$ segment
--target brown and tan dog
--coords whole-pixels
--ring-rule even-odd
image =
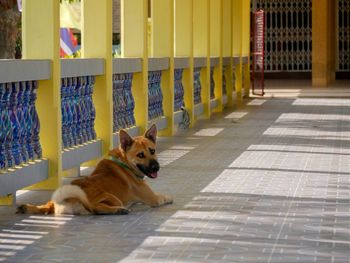
[[[141,202],[152,207],[155,207],[167,204],[171,204],[173,200],[170,196],[155,194],[144,180],[145,176],[152,178],[156,178],[159,170],[159,164],[157,160],[156,149],[156,136],[157,130],[155,124],[142,136],[131,138],[127,132],[123,130],[119,131],[120,143],[120,147],[109,152],[108,158],[102,160],[90,176],[73,180],[70,185],[65,185],[58,189],[53,193],[52,200],[46,204],[38,206],[32,205],[22,205],[18,207],[17,213],[36,214],[126,214],[130,211],[125,207],[132,202]]]

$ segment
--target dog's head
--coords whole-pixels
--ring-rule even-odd
[[[122,150],[126,159],[129,165],[137,172],[141,174],[153,179],[157,177],[157,173],[159,170],[159,164],[157,160],[156,149],[156,140],[157,130],[156,125],[152,125],[145,133],[144,135],[133,138],[129,135],[126,131],[122,130],[119,133],[120,145],[121,152]]]

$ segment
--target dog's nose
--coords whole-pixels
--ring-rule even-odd
[[[158,171],[160,167],[159,168],[159,164],[158,161],[154,160],[151,160],[150,162],[150,166],[149,166],[152,171]]]

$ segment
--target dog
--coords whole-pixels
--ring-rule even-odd
[[[157,128],[153,124],[145,133],[144,135],[133,138],[124,130],[120,130],[119,134],[120,142],[119,147],[110,151],[107,157],[99,162],[96,168],[90,176],[74,180],[69,185],[65,185],[57,189],[52,196],[52,200],[45,204],[37,206],[28,204],[22,205],[17,208],[17,213],[30,214],[70,214],[74,215],[93,214],[116,214],[120,215],[130,213],[126,205],[136,202],[140,202],[149,206],[154,207],[173,203],[172,197],[154,193],[146,182],[145,177],[153,179],[157,177],[160,166],[157,160],[156,149],[156,142]]]

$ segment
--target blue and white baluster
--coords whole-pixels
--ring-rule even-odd
[[[83,142],[85,142],[89,141],[88,130],[88,116],[87,103],[88,99],[87,92],[87,86],[88,80],[89,79],[80,77],[81,85],[81,102],[82,120],[82,124],[81,128],[83,137]]]
[[[12,128],[12,124],[10,119],[11,101],[12,88],[11,83],[6,83],[4,87],[5,87],[4,99],[6,108],[4,116],[3,123],[5,139],[5,146],[4,144],[5,152],[5,159],[6,161],[5,168],[9,168],[14,166],[15,162],[14,157],[12,151],[12,143],[13,139]]]
[[[26,140],[24,144],[28,155],[28,160],[32,160],[34,159],[33,138],[33,121],[30,114],[32,105],[31,102],[31,96],[33,85],[32,87],[31,81],[25,81],[27,82],[22,82],[22,85],[24,85],[24,95],[23,102],[25,106],[24,108],[24,112],[23,117],[24,115],[25,124]]]
[[[15,82],[11,83],[12,87],[12,91],[10,101],[10,117],[12,128],[12,147],[11,151],[15,161],[15,165],[17,165],[21,164],[23,160],[22,161],[20,142],[21,130],[19,121],[17,115],[19,100],[18,102],[19,90],[19,84],[18,82]]]
[[[26,146],[27,138],[27,125],[25,116],[26,114],[27,109],[26,90],[26,82],[18,82],[19,87],[19,91],[18,100],[19,101],[18,106],[17,115],[20,126],[20,147],[22,162],[28,162],[29,158]]]
[[[90,119],[89,121],[90,125],[89,125],[91,141],[96,139],[96,133],[94,125],[96,116],[96,112],[92,97],[93,95],[93,91],[95,82],[95,78],[94,76],[90,76],[89,75],[87,84],[89,88],[89,98],[88,96],[89,101],[88,105],[91,105],[89,106],[90,114]]]
[[[42,150],[40,142],[39,134],[40,130],[40,123],[38,115],[36,110],[35,103],[37,96],[37,86],[38,82],[36,81],[32,81],[32,87],[33,85],[32,94],[32,99],[31,103],[34,105],[30,108],[32,108],[32,112],[31,114],[33,122],[33,139],[34,159],[38,159],[42,158]]]
[[[6,135],[5,119],[5,115],[7,115],[7,108],[5,94],[6,92],[4,83],[0,83],[0,171],[4,170],[6,167],[5,143]]]

